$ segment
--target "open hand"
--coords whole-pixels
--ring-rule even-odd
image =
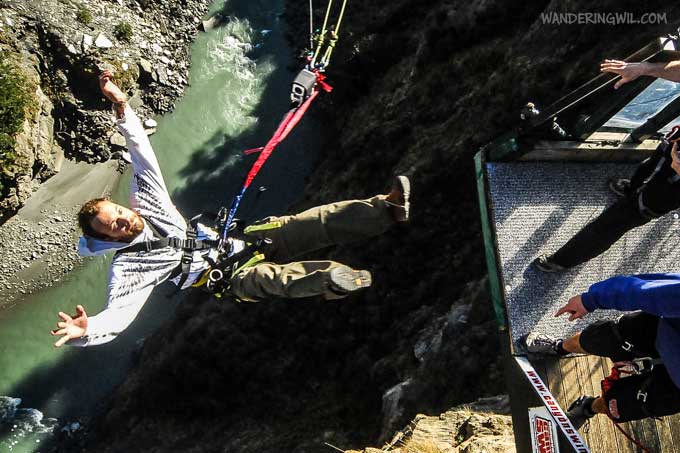
[[[50,335],[54,336],[63,335],[54,345],[56,347],[60,347],[69,340],[83,337],[86,333],[88,324],[87,315],[82,305],[77,305],[77,313],[73,318],[63,312],[59,312],[58,314],[62,321],[57,323],[59,329],[52,330]]]
[[[569,321],[573,321],[581,318],[588,313],[582,302],[581,294],[568,299],[570,300],[554,314],[555,317],[558,317],[563,314],[568,313],[570,314]]]
[[[641,76],[646,74],[645,63],[629,63],[618,60],[610,60],[606,59],[601,65],[601,72],[605,72],[617,74],[621,76],[621,79],[617,81],[613,88],[617,89],[623,85],[636,79]]]

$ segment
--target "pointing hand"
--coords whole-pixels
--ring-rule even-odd
[[[562,307],[556,312],[554,316],[558,317],[563,314],[567,313],[570,314],[569,321],[573,321],[581,318],[588,313],[582,302],[581,294],[573,297]]]

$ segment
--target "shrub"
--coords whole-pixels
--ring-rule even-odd
[[[133,32],[132,28],[130,24],[126,22],[122,22],[116,26],[114,30],[114,34],[118,40],[129,42],[132,38]]]
[[[11,177],[13,164],[15,163],[15,136],[20,131],[25,120],[32,112],[35,107],[34,88],[33,83],[15,66],[10,61],[7,54],[0,52],[0,185],[2,185],[3,176]]]
[[[83,6],[81,6],[78,10],[76,14],[76,17],[78,21],[86,25],[88,25],[92,22],[93,18],[91,13],[88,9]]]

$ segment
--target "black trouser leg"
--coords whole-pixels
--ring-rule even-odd
[[[664,153],[658,149],[655,154],[644,160],[639,164],[631,178],[630,187],[631,192],[637,190],[652,173],[658,164],[659,160],[663,157]]]
[[[650,219],[643,217],[638,211],[636,199],[625,197],[608,207],[594,220],[588,224],[582,229],[554,254],[550,257],[553,261],[562,266],[568,268],[581,264],[599,255],[610,248],[621,236],[633,228],[647,223]]]
[[[673,382],[664,365],[656,365],[652,371],[630,376],[623,374],[620,379],[611,381],[608,390],[603,392],[609,416],[617,422],[623,422],[655,416],[664,416],[680,412],[680,390]],[[624,314],[618,321],[597,321],[585,328],[580,336],[580,346],[590,354],[611,358],[612,362],[629,361],[644,357],[658,358],[659,354],[656,348],[657,331],[660,317],[642,312]]]

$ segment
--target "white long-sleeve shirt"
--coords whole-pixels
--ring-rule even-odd
[[[134,174],[131,183],[130,202],[131,208],[144,218],[146,224],[143,232],[130,243],[108,241],[82,236],[79,243],[79,254],[86,256],[99,255],[112,251],[122,251],[132,244],[154,239],[154,234],[148,223],[152,223],[155,228],[170,237],[186,239],[187,223],[173,204],[162,176],[158,162],[141,122],[132,109],[127,105],[124,118],[117,120],[117,127],[124,136],[131,157]],[[133,321],[156,286],[165,281],[180,264],[183,251],[167,247],[147,252],[119,253],[113,259],[109,276],[107,305],[104,310],[97,315],[89,317],[86,335],[80,339],[68,341],[69,346],[94,346],[111,341]],[[181,289],[191,286],[209,265],[203,258],[206,254],[214,259],[218,253],[214,250],[194,251],[189,276]],[[218,234],[214,231],[198,223],[198,239],[216,239]],[[245,247],[242,241],[232,239],[232,253],[236,253]],[[178,285],[179,276],[172,280]]]

